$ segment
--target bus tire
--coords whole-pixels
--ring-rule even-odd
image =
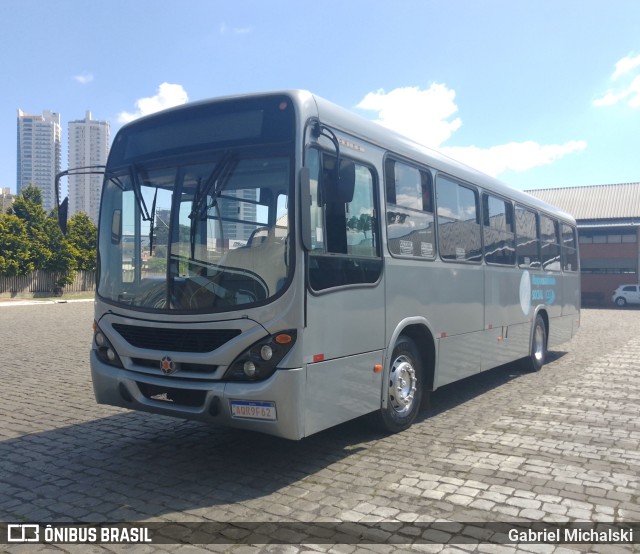
[[[379,415],[380,424],[385,431],[393,433],[402,431],[410,427],[420,410],[424,388],[422,363],[414,341],[402,335],[398,340],[393,350],[388,376],[388,389],[386,407],[381,408]]]
[[[531,343],[530,354],[526,359],[526,368],[528,371],[535,372],[540,371],[546,360],[547,352],[547,330],[544,320],[540,314],[537,314],[535,321]]]

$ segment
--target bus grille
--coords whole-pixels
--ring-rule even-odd
[[[160,351],[191,352],[201,353],[213,351],[240,334],[241,330],[231,329],[221,330],[199,329],[177,329],[144,327],[119,324],[113,324],[113,329],[119,333],[128,343],[135,347]]]

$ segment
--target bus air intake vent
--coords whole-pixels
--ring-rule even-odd
[[[177,352],[190,352],[201,353],[213,351],[240,334],[241,330],[233,329],[214,330],[210,329],[191,329],[155,328],[118,324],[113,324],[113,329],[119,333],[128,343],[135,347],[166,352],[172,351]]]

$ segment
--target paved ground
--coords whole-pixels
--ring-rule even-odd
[[[640,522],[640,310],[583,310],[581,333],[570,343],[551,354],[551,362],[536,374],[524,374],[513,364],[438,390],[429,409],[409,431],[393,436],[381,436],[366,419],[354,421],[296,443],[246,432],[209,428],[204,425],[95,405],[89,376],[88,353],[91,338],[92,303],[0,306],[0,382],[5,393],[0,406],[0,521],[79,522],[153,521],[158,522],[275,522],[246,530],[238,528],[236,537],[254,536],[294,543],[304,527],[277,522],[351,521],[380,523],[370,526],[385,542],[413,542],[435,518],[460,523],[444,524],[438,536],[445,547],[420,541],[412,550],[499,552],[516,550],[514,545],[474,544],[474,537],[484,537],[496,530],[467,523],[534,521]],[[411,547],[386,544],[336,544],[344,527],[330,526],[321,544],[269,545],[260,549],[275,552],[394,552]],[[131,547],[107,545],[45,547],[58,551],[191,552],[202,548],[243,553],[257,549],[243,544],[214,544],[202,547],[153,544]],[[632,551],[634,546],[522,544],[516,548],[523,552]],[[32,552],[35,545],[0,545],[8,552]],[[468,537],[471,544],[460,544],[459,536]]]

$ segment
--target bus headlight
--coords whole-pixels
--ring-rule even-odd
[[[123,367],[122,363],[117,353],[98,325],[94,322],[94,348],[99,359],[103,362],[116,367]]]
[[[265,345],[261,347],[260,351],[260,355],[263,361],[270,361],[273,356],[273,351],[270,345]]]
[[[287,330],[272,335],[256,343],[242,353],[229,367],[223,379],[234,381],[250,381],[263,380],[271,376],[275,371],[278,364],[291,349],[295,343],[297,335],[295,330]]]

